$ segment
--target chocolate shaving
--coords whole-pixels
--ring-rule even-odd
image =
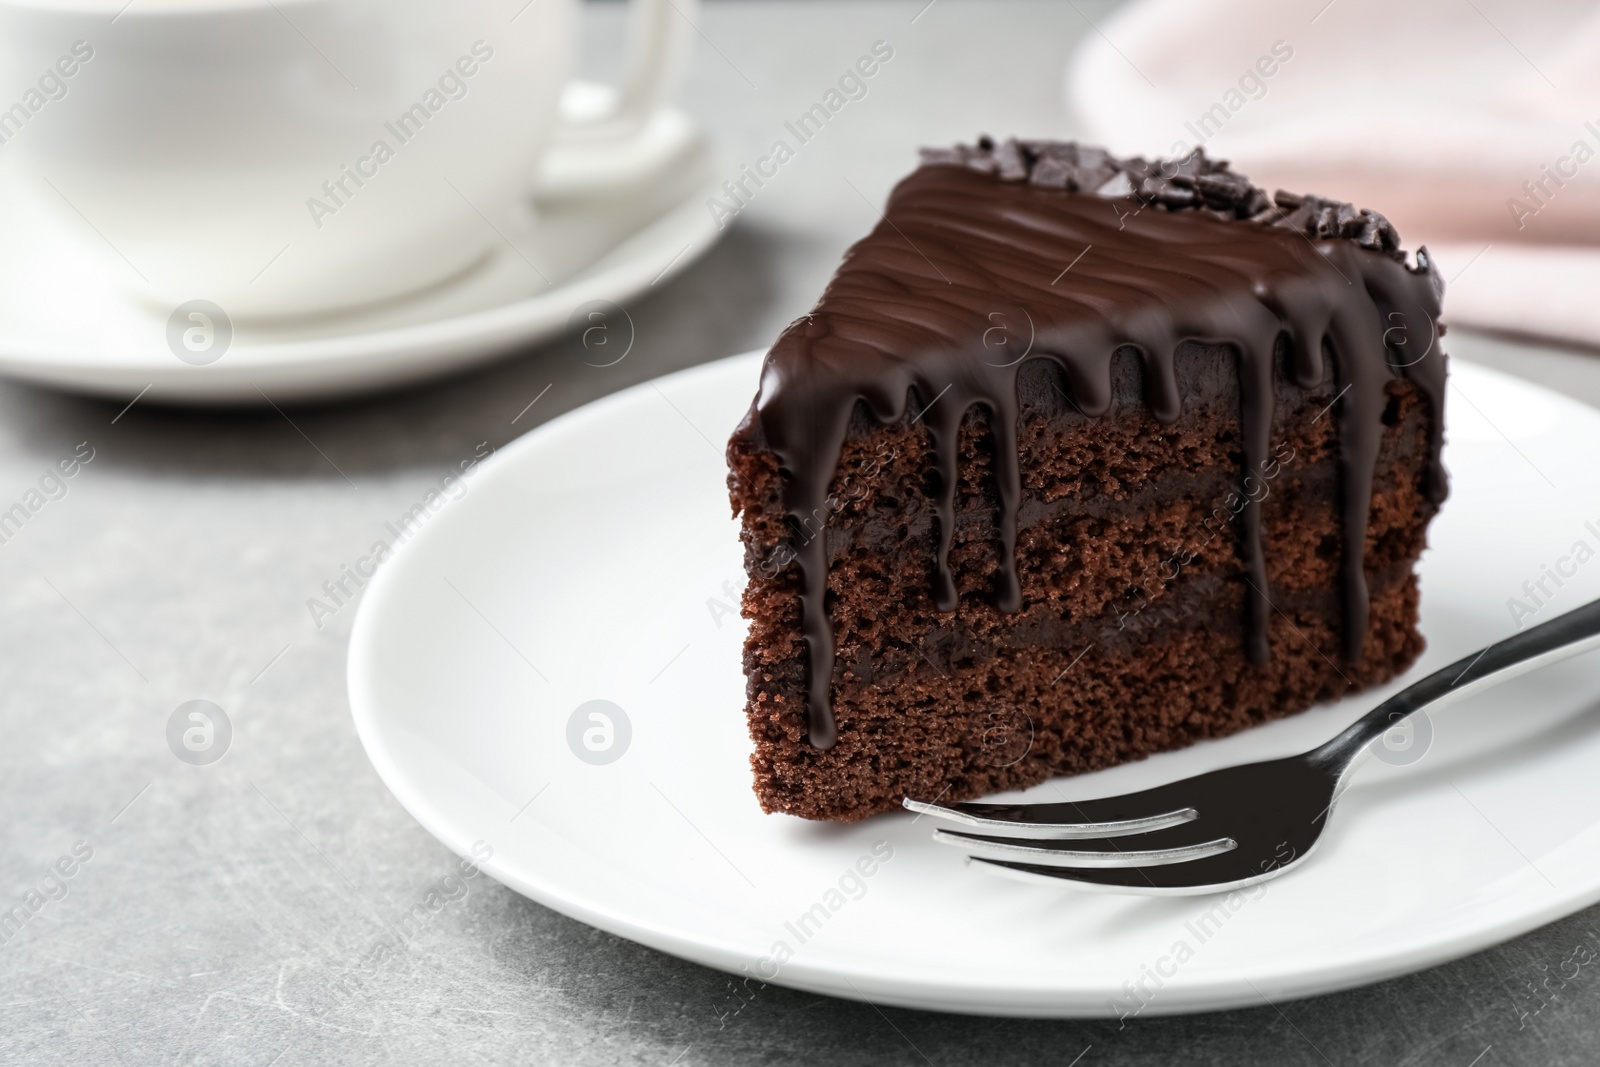
[[[1221,216],[1297,230],[1312,239],[1346,239],[1404,262],[1400,238],[1392,224],[1381,214],[1325,198],[1279,191],[1271,197],[1224,161],[1211,159],[1199,147],[1183,158],[1149,161],[1141,157],[1119,159],[1100,149],[1071,142],[1009,139],[999,144],[985,135],[974,145],[922,149],[922,163],[963,166],[1008,181],[1112,198],[1130,196],[1144,205],[1171,211],[1205,209]]]

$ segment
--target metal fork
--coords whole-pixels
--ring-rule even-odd
[[[1516,634],[1437,671],[1385,701],[1330,741],[1301,755],[1221,769],[1143,791],[1096,800],[1042,804],[961,803],[947,806],[904,798],[905,808],[957,824],[964,830],[935,830],[934,839],[972,852],[971,860],[1016,877],[1047,880],[1094,891],[1159,895],[1191,895],[1226,891],[1271,879],[1303,863],[1313,851],[1359,757],[1390,729],[1424,708],[1438,708],[1517,675],[1600,646],[1600,603],[1599,599],[1552,620]]]

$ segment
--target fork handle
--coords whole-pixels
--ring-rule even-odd
[[[1535,668],[1600,647],[1600,600],[1593,601],[1554,619],[1522,631],[1444,667],[1389,698],[1338,735],[1308,755],[1315,762],[1343,772],[1368,745],[1416,711],[1453,702]]]

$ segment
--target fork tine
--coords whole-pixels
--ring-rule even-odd
[[[1276,877],[1297,865],[1300,860],[1265,868],[1259,873],[1240,878],[1238,865],[1225,852],[1184,863],[1144,867],[1063,867],[969,856],[968,862],[1009,878],[1036,885],[1041,883],[1092,892],[1162,896],[1188,896],[1224,893]]]
[[[975,829],[1011,836],[1045,840],[1081,840],[1141,834],[1177,826],[1198,818],[1198,812],[1175,796],[1171,785],[1115,797],[1085,801],[1042,804],[997,804],[963,803],[946,806],[905,798],[902,805],[907,809]]]
[[[1114,840],[1107,839],[1079,844],[1034,839],[1033,843],[936,829],[932,835],[935,841],[967,850],[976,860],[992,859],[1052,867],[1077,868],[1127,868],[1186,863],[1231,851],[1239,846],[1232,838],[1200,839],[1204,836],[1186,827],[1181,834],[1155,833],[1140,842],[1151,847],[1136,849],[1118,848]]]

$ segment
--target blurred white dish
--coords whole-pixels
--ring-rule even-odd
[[[931,826],[899,812],[846,827],[761,814],[751,790],[737,599],[744,582],[738,523],[729,517],[721,442],[745,411],[758,381],[760,352],[644,383],[562,417],[502,449],[373,579],[355,621],[348,666],[355,726],[376,769],[404,807],[444,843],[531,899],[620,936],[733,973],[836,996],[930,1009],[1017,1016],[1103,1016],[1136,1009],[1129,985],[1144,982],[1149,1015],[1248,1006],[1371,982],[1464,955],[1579,910],[1600,895],[1600,731],[1593,655],[1527,675],[1438,716],[1425,757],[1408,768],[1371,761],[1359,771],[1315,862],[1248,897],[1127,898],[1015,883],[975,869],[929,839]],[[1290,754],[1329,737],[1398,686],[1512,630],[1506,600],[1584,537],[1600,492],[1600,413],[1522,381],[1457,363],[1446,460],[1455,481],[1422,565],[1422,625],[1430,649],[1397,685],[1214,742],[1027,791],[1031,802],[1116,794],[1237,762]],[[1557,613],[1600,594],[1600,563],[1568,579],[1546,611]],[[754,979],[712,1009],[734,1015],[760,987]],[[589,718],[594,700],[612,701],[607,722]]]
[[[335,313],[416,292],[466,270],[496,242],[496,230],[522,230],[525,241],[541,236],[524,219],[544,158],[554,146],[604,141],[609,158],[635,170],[649,118],[667,101],[690,46],[696,0],[635,0],[627,70],[611,111],[584,123],[559,105],[578,53],[579,0],[451,0],[291,0],[162,3],[113,0],[0,0],[0,85],[33,82],[1,116],[8,163],[20,180],[5,191],[112,263],[137,298],[169,308],[200,302],[214,320],[219,305],[235,318]],[[590,152],[595,181],[606,177]]]
[[[201,404],[258,404],[332,398],[394,386],[461,369],[562,333],[575,311],[591,300],[625,302],[687,267],[714,244],[721,232],[706,209],[705,198],[715,192],[713,153],[702,131],[682,112],[667,107],[657,112],[644,133],[644,158],[671,158],[670,180],[589,188],[584,180],[590,157],[582,144],[553,147],[545,156],[539,216],[520,230],[497,231],[491,251],[465,271],[421,293],[351,311],[291,319],[234,321],[227,349],[201,366],[178,356],[168,336],[172,308],[147,304],[130,294],[116,273],[123,264],[56,233],[52,222],[27,211],[22,201],[6,196],[8,173],[0,177],[0,359],[0,374],[41,384],[127,400],[143,393],[146,400]],[[605,109],[610,88],[577,82],[563,95],[563,112],[579,115]],[[615,178],[616,167],[596,167]]]

